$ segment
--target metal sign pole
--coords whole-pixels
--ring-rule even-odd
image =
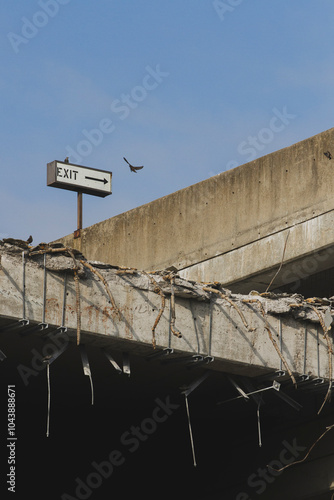
[[[79,232],[82,228],[83,222],[83,218],[82,199],[82,192],[80,191],[78,191],[77,196],[77,229]]]
[[[62,161],[55,160],[47,164],[47,185],[53,187],[69,190],[77,192],[77,228],[74,232],[74,238],[79,238],[83,225],[83,200],[82,202],[83,193],[101,197],[105,197],[112,194],[111,188],[112,172],[71,164],[67,161]]]

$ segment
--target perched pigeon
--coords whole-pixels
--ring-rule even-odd
[[[64,163],[67,163],[68,165],[69,161],[69,157],[66,157],[64,161]]]
[[[137,170],[139,170],[143,168],[143,166],[134,166],[129,163],[125,157],[123,157],[123,158],[128,165],[129,165],[131,173],[132,172],[137,173]]]
[[[32,243],[33,239],[34,238],[30,235],[28,239],[27,240],[28,245],[29,244]]]

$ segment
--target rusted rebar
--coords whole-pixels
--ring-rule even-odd
[[[153,326],[152,327],[152,344],[154,349],[156,348],[156,344],[155,331],[158,324],[165,308],[165,296],[163,292],[154,278],[149,274],[144,271],[142,272],[147,276],[154,288],[154,292],[161,296],[161,306]]]
[[[202,290],[217,294],[223,299],[227,301],[238,313],[244,325],[247,329],[249,331],[254,331],[254,328],[249,327],[249,326],[243,314],[239,308],[227,295],[222,293],[220,290],[205,286]]]
[[[80,263],[87,268],[97,276],[102,282],[105,288],[113,308],[118,317],[120,317],[120,313],[118,308],[117,307],[113,297],[110,290],[107,282],[101,273],[90,264],[84,260],[80,260]]]
[[[175,280],[175,276],[171,275],[170,274],[167,278],[169,279],[171,286],[171,303],[170,301],[171,311],[170,327],[172,334],[179,338],[182,338],[182,335],[180,331],[175,328],[176,313],[175,312],[175,295],[174,288]]]
[[[264,319],[265,323],[265,328],[267,331],[269,337],[275,349],[286,369],[295,387],[297,388],[297,384],[296,380],[289,367],[283,355],[278,346],[276,341],[273,336],[270,329],[270,326],[266,318],[266,314],[262,304],[260,300],[255,298],[252,299],[243,299],[244,304],[245,303],[256,303],[259,305],[261,313]]]

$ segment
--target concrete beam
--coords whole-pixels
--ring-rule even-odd
[[[218,280],[228,287],[232,287],[234,291],[248,293],[252,290],[264,291],[267,287],[275,273],[278,269],[282,260],[284,248],[286,242],[286,249],[284,253],[284,267],[275,280],[276,288],[299,280],[326,269],[334,267],[334,210],[314,217],[288,228],[256,240],[246,245],[194,265],[180,271],[180,275],[186,279],[201,281],[211,281]]]
[[[44,255],[36,249],[23,251],[17,246],[2,244],[0,248],[1,263],[0,276],[0,319],[16,321],[25,317],[32,324],[47,323],[50,331],[62,325],[67,327],[69,336],[75,341],[79,316],[81,342],[90,343],[112,349],[133,351],[145,355],[152,353],[152,329],[164,301],[165,305],[155,333],[157,350],[170,346],[175,352],[172,357],[197,354],[214,357],[215,361],[208,366],[214,369],[252,376],[283,368],[281,360],[269,337],[268,328],[279,347],[292,373],[329,377],[329,362],[327,346],[317,313],[299,296],[264,297],[257,295],[237,295],[221,288],[225,298],[214,292],[203,290],[203,285],[174,276],[175,310],[175,328],[182,333],[182,338],[178,338],[171,333],[172,304],[170,273],[149,274],[133,270],[125,270],[97,263],[90,263],[103,280],[79,261],[87,263],[80,254],[75,256],[67,251],[46,254],[44,267]],[[73,272],[73,265],[78,265],[79,285],[79,304]],[[325,302],[315,304],[322,319],[330,304]],[[115,303],[115,308],[103,284],[106,283]]]

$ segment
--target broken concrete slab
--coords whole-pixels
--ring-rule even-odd
[[[156,349],[170,348],[174,350],[173,356],[196,356],[214,360],[210,365],[211,369],[233,372],[251,376],[284,368],[279,352],[292,373],[301,375],[305,373],[331,379],[331,364],[329,358],[329,335],[323,328],[325,313],[333,315],[332,303],[327,299],[304,299],[301,295],[251,293],[247,295],[234,294],[221,287],[219,283],[202,284],[184,279],[173,272],[165,271],[150,273],[86,261],[80,253],[62,247],[26,248],[7,244],[0,244],[1,267],[0,272],[0,319],[16,321],[26,319],[32,324],[47,323],[49,330],[55,330],[61,325],[67,328],[69,336],[75,341],[76,336],[85,342],[114,349],[134,351],[146,355],[153,352],[152,341],[156,342]],[[175,329],[183,334],[181,338],[174,336],[171,320],[174,312]]]

